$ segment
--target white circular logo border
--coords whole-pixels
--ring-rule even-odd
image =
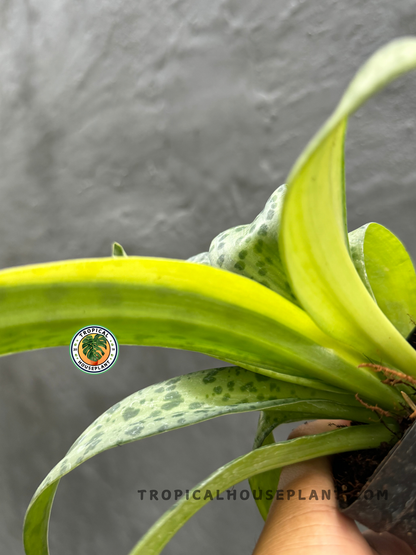
[[[107,328],[103,326],[89,325],[90,326],[85,326],[78,330],[73,337],[69,348],[71,360],[78,369],[88,374],[100,374],[109,370],[115,363],[118,357],[119,349],[118,341],[112,332]],[[100,329],[108,333],[114,342],[115,350],[115,354],[112,356],[112,343],[108,337],[105,338],[110,341],[110,353],[109,358],[104,362],[110,361],[106,366],[100,370],[97,370],[103,365],[96,366],[88,365],[81,360],[79,365],[73,354],[74,344],[76,347],[76,352],[78,352],[78,346],[79,342],[83,338],[79,337],[78,343],[75,343],[78,337],[82,332],[86,331],[85,336],[94,333],[100,333]]]

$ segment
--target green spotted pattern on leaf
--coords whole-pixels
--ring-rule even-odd
[[[192,262],[209,265],[236,273],[258,282],[276,292],[292,302],[298,304],[289,284],[286,273],[283,267],[279,251],[278,239],[280,224],[280,218],[283,201],[287,189],[283,184],[272,194],[262,211],[252,223],[235,227],[221,233],[212,241],[209,252],[196,255],[188,260]]]
[[[208,265],[209,266],[211,265],[210,260],[209,254],[208,252],[204,252],[199,254],[198,254],[188,259],[189,262],[191,262]]]
[[[390,261],[366,245],[371,227],[366,229],[362,261],[348,244],[345,207],[344,140],[347,118],[372,95],[400,74],[416,67],[416,39],[402,37],[377,52],[359,71],[333,114],[306,147],[287,178],[288,193],[284,186],[276,191],[254,222],[223,232],[213,241],[209,252],[194,257],[191,264],[168,259],[126,257],[121,245],[113,245],[113,259],[66,261],[0,271],[2,354],[66,344],[74,322],[95,314],[118,335],[121,343],[159,346],[195,350],[241,366],[210,370],[176,378],[134,394],[105,412],[82,435],[42,483],[29,506],[25,521],[24,538],[26,555],[48,555],[47,536],[51,506],[60,478],[87,459],[112,447],[225,414],[255,410],[264,410],[252,452],[224,465],[195,489],[221,491],[257,474],[264,484],[265,473],[289,464],[339,452],[378,447],[383,442],[397,441],[399,426],[393,419],[368,424],[375,416],[355,399],[356,392],[397,414],[404,414],[399,383],[393,389],[368,369],[357,368],[362,359],[379,360],[415,377],[416,352],[403,336],[410,324],[403,316],[403,309],[413,315],[414,298],[397,294],[408,285],[405,275],[414,277],[405,255],[401,260],[391,236],[373,236],[381,249],[389,250]],[[130,555],[158,555],[169,540],[208,500],[203,496],[199,499],[187,496],[178,501],[152,528],[133,549]],[[276,423],[312,418],[345,418],[367,423],[313,436],[298,438],[274,445],[271,431]],[[280,382],[280,375],[295,383]]]
[[[46,543],[47,526],[40,535],[38,526],[45,522],[45,507],[51,507],[52,500],[47,498],[55,493],[57,480],[90,458],[106,450],[120,445],[227,414],[269,409],[282,421],[297,421],[300,417],[321,418],[327,417],[352,419],[368,423],[373,413],[362,407],[353,395],[328,392],[280,381],[237,367],[227,367],[197,372],[174,378],[139,391],[119,402],[102,414],[75,442],[64,458],[52,470],[37,490],[27,511],[24,536],[27,555],[37,555],[48,552],[40,548]]]

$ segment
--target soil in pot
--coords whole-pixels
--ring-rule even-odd
[[[344,514],[377,532],[389,531],[416,548],[416,484],[414,480],[416,473],[416,424],[409,419],[403,419],[401,427],[402,435],[400,440],[393,446],[384,443],[377,449],[358,451],[339,454],[333,457],[333,470],[340,509]]]
[[[345,509],[351,505],[359,496],[361,491],[371,478],[378,466],[385,458],[388,454],[397,444],[392,445],[383,442],[377,449],[371,449],[354,451],[336,454],[332,458],[332,468],[335,485],[335,489],[339,505],[341,509]],[[407,418],[402,420],[400,438],[405,432],[414,422]],[[351,422],[351,426],[363,424],[356,422]]]
[[[393,446],[383,442],[378,449],[372,449],[341,453],[333,456],[332,463],[332,467],[337,497],[340,508],[344,509],[351,505],[358,497],[361,491],[371,477],[377,467],[383,460]]]

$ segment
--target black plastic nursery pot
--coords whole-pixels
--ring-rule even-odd
[[[346,508],[340,510],[348,517],[359,522],[375,532],[389,532],[402,539],[410,545],[416,548],[416,421],[408,428],[403,436],[378,466],[354,502]]]

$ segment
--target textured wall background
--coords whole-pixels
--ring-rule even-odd
[[[412,0],[321,0],[317,2],[297,0],[151,0],[83,0],[7,0],[0,4],[0,196],[0,267],[71,258],[109,256],[111,241],[119,240],[129,254],[185,258],[208,248],[211,238],[227,227],[252,221],[274,189],[283,182],[298,153],[331,111],[357,67],[376,49],[393,37],[416,33],[416,6]],[[107,374],[93,377],[77,371],[68,358],[67,348],[27,353],[1,359],[0,424],[0,531],[4,553],[22,555],[21,527],[25,509],[38,484],[90,422],[117,401],[136,390],[178,374],[220,364],[196,354],[145,348],[122,347],[116,367]],[[218,419],[109,451],[81,466],[61,482],[51,519],[51,553],[62,555],[77,553],[124,554],[171,503],[140,502],[136,489],[189,488],[220,465],[250,450],[256,423],[255,413]],[[347,145],[347,174],[350,229],[373,219],[393,229],[416,257],[414,218],[416,204],[415,171],[416,75],[407,76],[390,86],[352,118]],[[166,555],[251,553],[263,523],[252,501],[229,503],[213,502],[189,522],[166,549]]]

